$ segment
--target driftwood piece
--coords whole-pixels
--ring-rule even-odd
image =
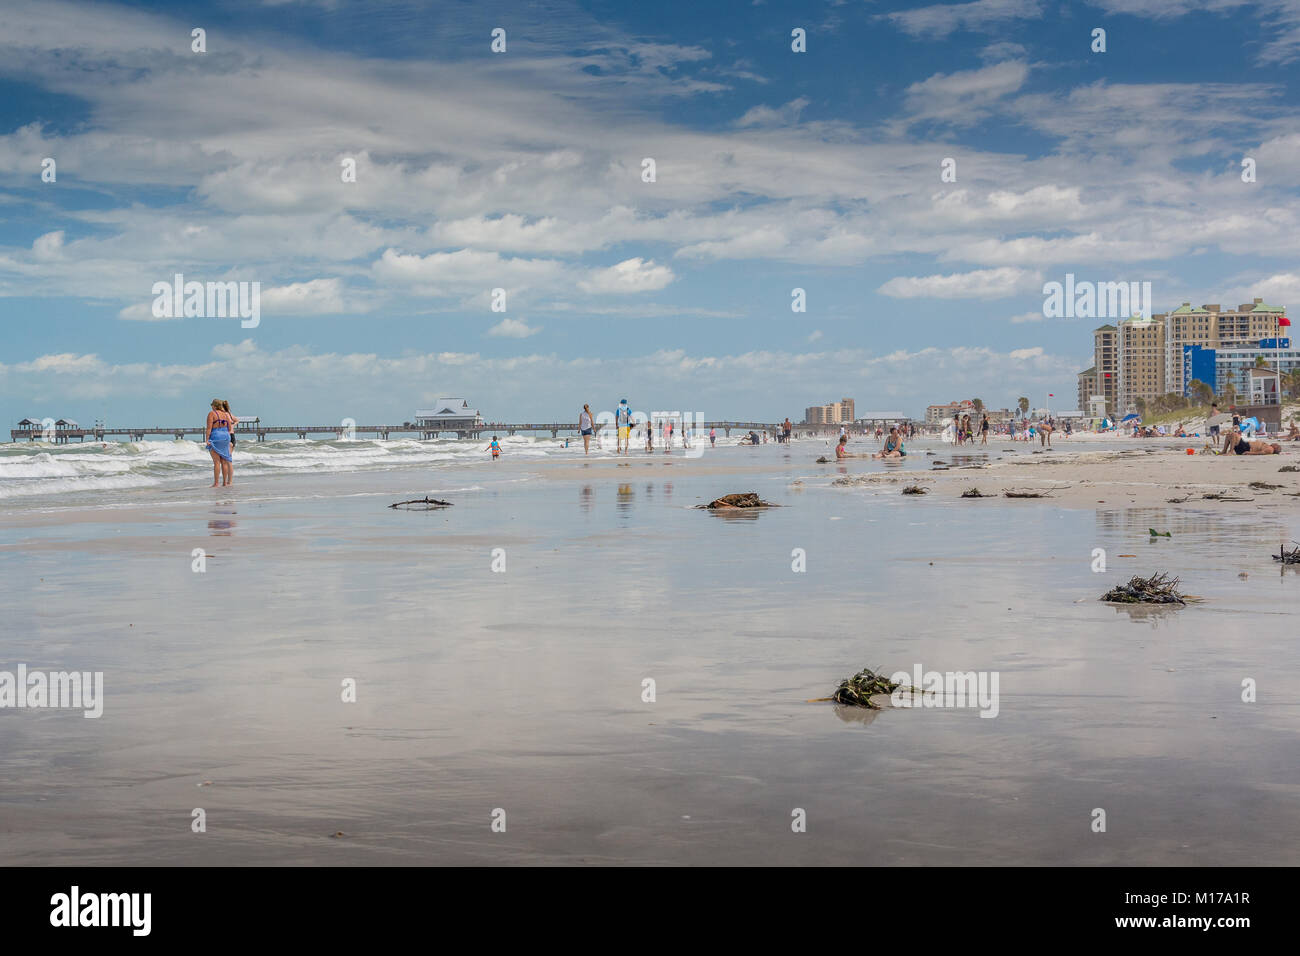
[[[426,497],[419,499],[414,499],[393,503],[388,506],[392,509],[401,508],[405,510],[432,510],[452,506],[451,502]]]

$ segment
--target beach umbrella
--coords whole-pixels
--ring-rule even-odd
[[[1139,416],[1135,413],[1130,413],[1122,418],[1120,422],[1127,422],[1131,420],[1138,420]]]

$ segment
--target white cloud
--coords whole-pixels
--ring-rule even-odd
[[[529,326],[525,321],[511,318],[506,318],[488,330],[487,334],[495,337],[518,338],[526,338],[536,334],[541,331],[541,326]]]
[[[582,291],[593,294],[626,294],[663,289],[676,278],[669,267],[656,265],[653,261],[637,257],[625,260],[605,269],[593,270],[585,279],[578,281],[578,286]]]
[[[1028,270],[1008,267],[961,273],[915,277],[896,277],[883,284],[878,291],[895,298],[917,298],[928,297],[946,299],[966,298],[989,299],[1002,298],[1029,291],[1041,291],[1041,274]]]
[[[977,69],[946,74],[939,73],[907,87],[904,96],[904,104],[913,121],[926,120],[941,120],[957,125],[973,125],[986,115],[988,107],[1022,88],[1029,74],[1029,65],[1022,61],[1006,61]]]
[[[964,4],[938,4],[882,15],[906,33],[922,37],[944,37],[959,30],[980,31],[1004,27],[1008,22],[1019,19],[1035,19],[1042,16],[1043,8],[1039,0],[975,0]]]
[[[260,306],[265,315],[325,314],[335,314],[351,311],[344,303],[342,282],[337,278],[321,278],[308,281],[275,287],[263,288],[260,294]]]
[[[33,257],[38,260],[45,261],[60,258],[62,254],[65,231],[59,230],[42,235],[33,241]]]
[[[799,97],[776,109],[761,105],[750,107],[735,123],[736,127],[777,126],[790,126],[798,123],[800,115],[811,101],[806,97]]]

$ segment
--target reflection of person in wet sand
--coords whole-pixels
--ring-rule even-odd
[[[891,427],[881,452],[871,457],[881,459],[902,458],[906,453],[896,427]]]
[[[1226,454],[1232,452],[1238,455],[1263,455],[1280,454],[1282,450],[1281,445],[1260,440],[1249,441],[1243,438],[1239,430],[1233,429],[1226,437],[1220,454]]]

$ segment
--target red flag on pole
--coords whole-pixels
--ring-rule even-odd
[[[1278,319],[1280,327],[1287,327],[1291,326],[1291,322],[1288,318],[1282,317]]]

